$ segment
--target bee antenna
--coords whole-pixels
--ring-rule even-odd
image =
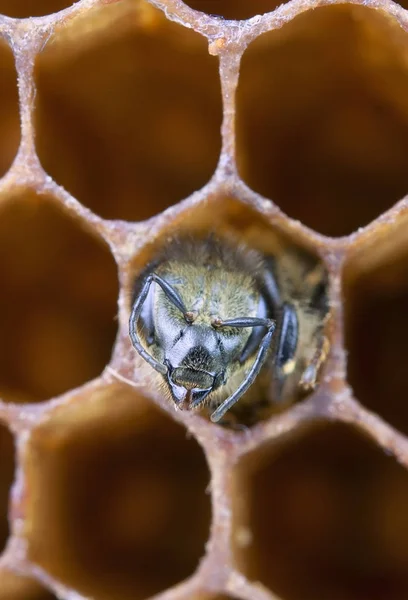
[[[247,390],[251,386],[265,362],[271,343],[276,326],[276,321],[267,321],[266,323],[264,319],[253,319],[253,321],[263,321],[265,325],[267,323],[268,325],[268,330],[261,342],[259,350],[255,360],[249,372],[244,380],[235,392],[224,401],[211,415],[211,421],[215,423],[219,421],[225,414],[242,396]],[[228,324],[229,326],[254,326],[255,324],[249,325],[249,319],[236,319],[238,320],[224,321],[224,325]],[[239,321],[242,325],[238,324]]]
[[[187,312],[183,302],[175,289],[167,282],[154,272],[148,275],[143,284],[139,294],[136,298],[131,311],[129,322],[129,333],[133,346],[146,361],[157,371],[163,375],[167,374],[167,366],[156,360],[152,355],[148,353],[142,345],[137,330],[137,325],[145,301],[149,292],[152,282],[159,284],[163,291],[172,303],[183,313]]]

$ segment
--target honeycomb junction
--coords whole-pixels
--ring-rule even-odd
[[[0,0],[1,131],[0,160],[0,600],[397,600],[408,599],[408,378],[408,342],[408,13],[392,0],[358,0],[348,3],[318,0],[184,0]],[[314,391],[246,427],[215,425],[200,413],[176,410],[163,393],[157,373],[133,351],[127,330],[134,279],[169,238],[178,233],[200,234],[215,228],[233,235],[262,252],[297,257],[291,265],[316,264],[324,274],[328,309],[320,330],[328,349]]]

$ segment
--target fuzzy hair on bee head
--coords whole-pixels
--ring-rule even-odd
[[[158,262],[169,261],[174,261],[180,263],[190,263],[211,268],[223,268],[229,271],[236,271],[254,275],[260,273],[264,265],[262,255],[247,246],[241,241],[230,236],[220,235],[213,232],[204,237],[189,235],[183,235],[172,238],[162,251],[158,258]]]
[[[260,277],[265,267],[264,257],[255,250],[245,245],[242,241],[237,239],[230,234],[219,234],[214,231],[204,236],[197,234],[182,234],[169,238],[166,244],[160,248],[158,252],[138,276],[132,292],[132,303],[134,302],[140,291],[144,278],[163,263],[191,264],[214,269],[218,268],[228,271],[246,274],[255,279]]]

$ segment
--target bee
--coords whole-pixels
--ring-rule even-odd
[[[287,378],[298,370],[296,356],[300,343],[299,309],[300,299],[289,284],[289,294],[283,296],[277,276],[277,268],[274,259],[229,239],[212,235],[203,239],[182,237],[171,240],[159,256],[148,265],[135,284],[129,324],[130,337],[134,348],[162,377],[165,388],[177,408],[190,410],[207,409],[213,422],[222,422],[225,416],[240,400],[247,405],[258,402],[260,391],[254,383],[259,380],[269,388],[268,393],[275,403],[281,402]],[[314,292],[309,294],[310,306],[309,314],[319,323],[324,312],[324,280],[311,268],[306,278],[302,273],[301,282],[304,289],[308,278]],[[298,382],[305,389],[314,387],[318,370],[326,352],[324,342],[318,342],[314,353]]]

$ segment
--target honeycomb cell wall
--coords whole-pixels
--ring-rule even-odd
[[[408,420],[407,399],[408,199],[408,16],[404,7],[388,0],[369,0],[341,3],[324,0],[296,0],[282,4],[267,0],[0,0],[0,287],[0,600],[369,600],[406,600],[408,596]],[[321,324],[306,320],[305,362],[313,357],[313,328],[318,325],[326,352],[313,391],[249,426],[227,427],[213,423],[199,412],[177,411],[165,396],[157,374],[132,348],[127,328],[134,280],[174,234],[200,235],[215,228],[266,254],[288,257],[280,271],[310,267],[324,274],[326,307]]]

